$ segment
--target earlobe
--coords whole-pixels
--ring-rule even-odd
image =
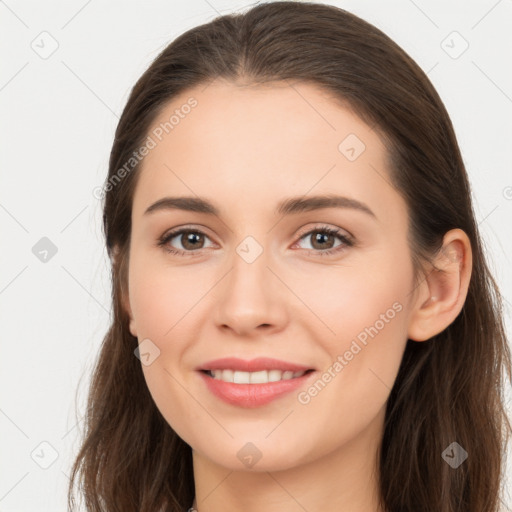
[[[128,293],[121,289],[121,305],[123,309],[129,317],[129,329],[132,336],[137,337],[137,333],[136,324],[133,315],[128,295]]]
[[[130,307],[128,304],[128,309],[125,311],[127,311],[130,318],[130,323],[129,325],[131,334],[136,338],[137,338],[137,328],[135,324],[135,320],[133,317],[133,315]]]
[[[123,298],[123,306],[129,317],[129,329],[132,336],[137,337],[137,332],[136,325],[128,298],[125,295]]]
[[[445,234],[442,247],[434,261],[434,268],[428,272],[419,288],[410,318],[408,337],[415,341],[426,341],[441,332],[453,322],[462,310],[468,291],[472,267],[472,254],[470,241],[465,232],[460,229],[453,229]]]
[[[130,333],[136,338],[138,337],[137,334],[137,332],[133,318],[130,318],[129,329],[130,329]]]

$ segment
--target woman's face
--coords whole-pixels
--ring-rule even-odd
[[[354,446],[359,442],[378,444],[387,399],[394,383],[407,339],[413,288],[413,269],[407,239],[408,217],[404,200],[390,184],[385,148],[376,132],[313,85],[276,83],[263,87],[245,87],[218,81],[188,91],[167,105],[148,133],[147,148],[133,200],[129,274],[130,331],[139,339],[142,369],[152,398],[169,424],[194,450],[214,463],[235,470],[254,466],[255,471],[287,469]],[[219,363],[216,381],[200,369],[219,358],[237,358],[243,361]],[[314,371],[282,381],[257,383],[287,377],[285,363]],[[254,373],[243,372],[243,362],[268,357],[281,362],[253,366]],[[164,198],[182,199],[182,203],[168,201],[149,209]],[[166,236],[173,231],[186,228],[188,233]]]

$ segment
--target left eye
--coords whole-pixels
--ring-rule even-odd
[[[319,251],[314,251],[323,254],[329,254],[353,245],[352,241],[346,236],[339,231],[328,227],[316,228],[301,236],[300,240],[306,240],[309,238],[312,242],[313,249],[307,249],[310,250],[319,249]],[[333,245],[337,237],[341,242],[336,246]]]

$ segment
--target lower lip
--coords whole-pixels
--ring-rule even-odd
[[[199,371],[208,388],[215,396],[232,405],[249,408],[255,408],[266,404],[282,396],[295,390],[304,384],[315,372],[309,372],[300,377],[273,382],[257,384],[237,384],[223,381],[219,379],[215,379],[204,372]]]

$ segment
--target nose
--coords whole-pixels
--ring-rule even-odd
[[[240,336],[249,337],[257,337],[263,333],[267,335],[284,329],[288,319],[288,310],[286,298],[286,288],[282,281],[277,277],[275,269],[271,269],[272,263],[265,249],[255,261],[249,262],[235,252],[232,259],[232,265],[228,273],[217,287],[216,308],[214,317],[217,325],[220,329],[232,331]]]

